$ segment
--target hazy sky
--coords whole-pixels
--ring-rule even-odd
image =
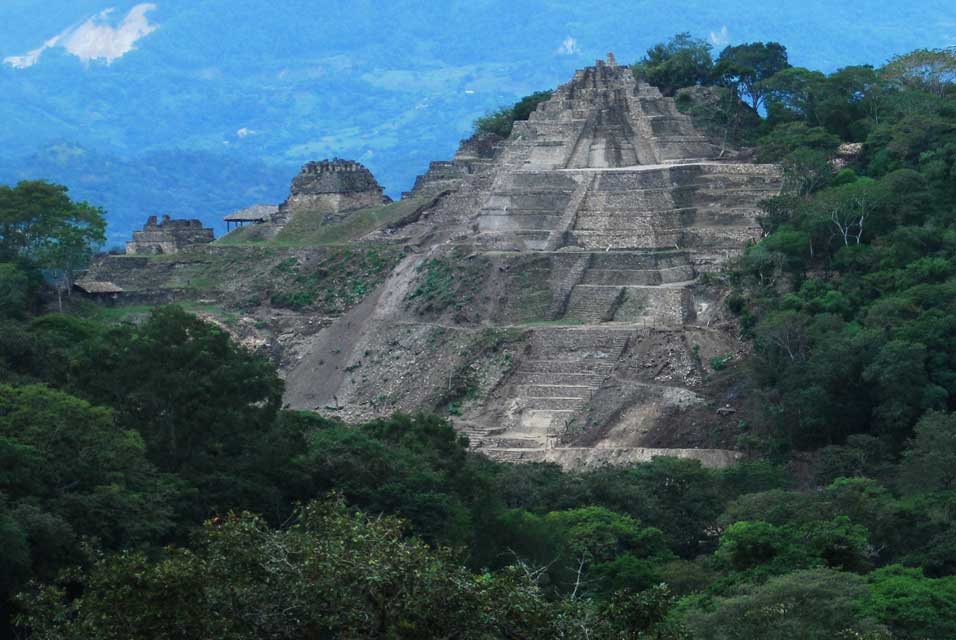
[[[792,64],[829,71],[851,64],[881,64],[894,55],[915,49],[956,45],[956,0],[871,1],[673,0],[438,0],[149,0],[0,0],[0,127],[0,180],[22,176],[23,158],[57,144],[56,158],[35,171],[61,170],[55,176],[93,198],[113,192],[115,175],[87,166],[71,168],[78,155],[62,151],[74,144],[112,158],[157,151],[214,153],[281,167],[281,176],[306,160],[337,156],[361,160],[370,166],[392,196],[407,188],[431,160],[448,158],[477,116],[536,90],[551,88],[569,79],[573,72],[613,50],[620,62],[632,62],[653,44],[683,30],[710,41],[718,53],[726,44],[777,39],[788,47]],[[284,180],[262,188],[280,198],[289,183]],[[159,185],[169,166],[152,167]],[[134,212],[138,203],[114,205]]]

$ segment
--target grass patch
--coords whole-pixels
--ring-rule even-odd
[[[518,318],[531,321],[548,317],[552,300],[552,292],[548,282],[550,275],[550,263],[538,260],[521,260],[510,270],[511,278],[510,290],[522,292],[515,305],[515,311]]]
[[[108,324],[112,324],[125,322],[136,316],[148,315],[155,307],[155,305],[142,304],[140,305],[125,305],[107,306],[93,303],[91,306],[84,307],[80,314],[86,317]]]
[[[327,258],[316,264],[304,266],[294,257],[281,261],[272,268],[270,275],[275,284],[270,293],[270,302],[272,306],[298,310],[315,308],[332,313],[342,312],[360,301],[384,279],[401,257],[401,251],[395,248],[367,248],[358,247],[331,251]]]
[[[144,304],[116,305],[109,306],[90,302],[85,302],[73,306],[78,315],[108,324],[122,323],[138,317],[147,316],[155,309],[165,305]],[[185,301],[178,303],[173,303],[194,314],[205,313],[215,317],[227,324],[234,324],[238,322],[238,315],[228,311],[221,305]]]
[[[434,197],[420,197],[407,199],[342,214],[344,220],[327,224],[324,220],[327,211],[300,211],[293,215],[289,223],[278,229],[270,224],[247,225],[234,230],[216,240],[214,244],[222,246],[251,246],[303,247],[347,244],[385,226],[394,224],[411,215],[421,208],[434,202]]]
[[[269,239],[269,235],[270,225],[262,224],[250,224],[232,230],[225,235],[217,239],[213,244],[224,245],[234,245],[255,244],[266,243]]]
[[[466,258],[457,249],[447,256],[428,259],[418,267],[420,273],[417,286],[407,296],[406,300],[411,303],[416,312],[421,315],[430,314],[439,314],[450,308],[460,309],[472,301],[480,288],[488,261],[483,257]]]

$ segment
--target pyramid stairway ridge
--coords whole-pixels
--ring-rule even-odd
[[[725,322],[718,294],[700,283],[700,273],[718,269],[759,235],[759,202],[781,190],[779,167],[726,161],[673,102],[652,86],[636,81],[628,67],[602,61],[578,72],[502,141],[467,141],[451,163],[434,163],[415,188],[441,194],[420,217],[398,228],[377,231],[363,240],[406,244],[411,252],[376,295],[390,298],[366,318],[341,318],[357,324],[346,371],[368,370],[368,382],[328,370],[320,353],[310,355],[288,377],[298,389],[323,376],[339,376],[342,385],[324,385],[347,417],[359,419],[453,403],[453,423],[477,450],[497,459],[515,461],[553,461],[568,467],[633,462],[664,454],[698,459],[716,467],[733,462],[734,451],[675,445],[671,448],[647,447],[646,434],[666,432],[668,419],[707,403],[698,393],[702,376],[701,355],[732,352],[737,348],[735,332],[708,328]],[[473,275],[458,303],[443,311],[413,311],[416,296],[428,287],[428,266],[444,260]],[[503,351],[473,347],[487,333],[512,335]],[[462,374],[471,381],[471,391],[460,400],[445,400]],[[313,409],[329,399],[312,394],[305,400],[286,398],[291,407]]]

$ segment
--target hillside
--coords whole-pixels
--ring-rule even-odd
[[[734,325],[722,306],[726,291],[700,278],[720,268],[758,233],[756,204],[780,190],[780,169],[717,158],[722,152],[653,87],[635,82],[629,69],[603,61],[576,74],[503,141],[493,146],[469,140],[451,163],[436,163],[404,201],[349,213],[334,224],[323,223],[319,212],[296,210],[285,224],[246,227],[184,257],[104,259],[92,277],[156,296],[159,289],[230,303],[248,314],[243,325],[262,327],[253,340],[274,342],[280,349],[287,387],[285,405],[359,421],[401,412],[441,410],[484,453],[505,459],[558,461],[568,466],[647,459],[664,452],[726,466],[735,457],[721,433],[727,421],[705,389],[709,360],[741,354]],[[672,429],[674,421],[696,424],[694,429]]]

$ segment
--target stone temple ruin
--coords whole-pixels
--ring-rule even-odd
[[[580,71],[524,122],[517,122],[509,139],[477,152],[466,144],[451,163],[434,164],[415,188],[443,193],[427,211],[410,223],[362,240],[405,244],[411,252],[371,297],[317,335],[304,358],[288,373],[286,402],[294,408],[327,411],[355,420],[431,406],[463,378],[471,385],[456,411],[455,426],[489,456],[514,461],[554,461],[569,466],[645,460],[656,454],[693,457],[715,466],[732,461],[734,451],[702,448],[668,434],[686,413],[705,406],[702,360],[737,351],[736,326],[726,316],[719,291],[700,282],[700,273],[717,270],[759,235],[758,202],[780,191],[779,168],[730,160],[655,88],[635,81],[629,68],[617,66],[612,58]],[[434,260],[454,261],[475,278],[466,302],[435,317],[423,317],[411,309],[413,293]],[[511,335],[507,359],[485,346],[489,335]]]
[[[299,173],[292,181],[290,196],[273,217],[273,222],[279,224],[287,223],[292,215],[300,213],[313,213],[336,217],[340,214],[364,208],[380,205],[388,201],[381,187],[373,175],[365,166],[358,162],[334,158],[336,159],[310,162],[303,166]]]
[[[204,227],[199,219],[171,219],[169,215],[164,215],[160,222],[155,215],[149,217],[142,230],[134,231],[133,240],[126,242],[126,255],[145,255],[174,254],[186,247],[194,245],[211,243],[214,239],[214,230]]]
[[[378,229],[343,240],[353,258],[386,249],[397,263],[384,281],[341,314],[278,313],[266,302],[256,311],[269,315],[266,323],[286,381],[285,406],[360,421],[402,412],[443,409],[475,448],[498,460],[551,461],[569,467],[643,461],[657,455],[694,458],[714,467],[729,464],[736,456],[735,392],[709,383],[709,362],[742,355],[738,326],[725,307],[726,289],[709,277],[759,236],[759,202],[780,192],[781,173],[778,166],[754,164],[702,133],[674,102],[609,59],[579,71],[505,138],[479,133],[463,143],[452,160],[434,163],[415,183],[409,202],[395,206]],[[355,211],[387,202],[375,178],[360,163],[336,160],[307,164],[293,181],[290,197],[268,223],[256,226],[263,243],[292,218],[316,215],[321,224],[340,222]],[[90,278],[115,283],[129,293],[178,296],[186,271],[173,261],[106,259]],[[169,253],[213,237],[196,222],[152,219],[129,245],[128,253]],[[276,260],[323,260],[332,248],[275,246]],[[263,261],[260,245],[208,248],[208,257],[229,254],[231,260]],[[256,277],[237,270],[236,291],[259,293]]]

